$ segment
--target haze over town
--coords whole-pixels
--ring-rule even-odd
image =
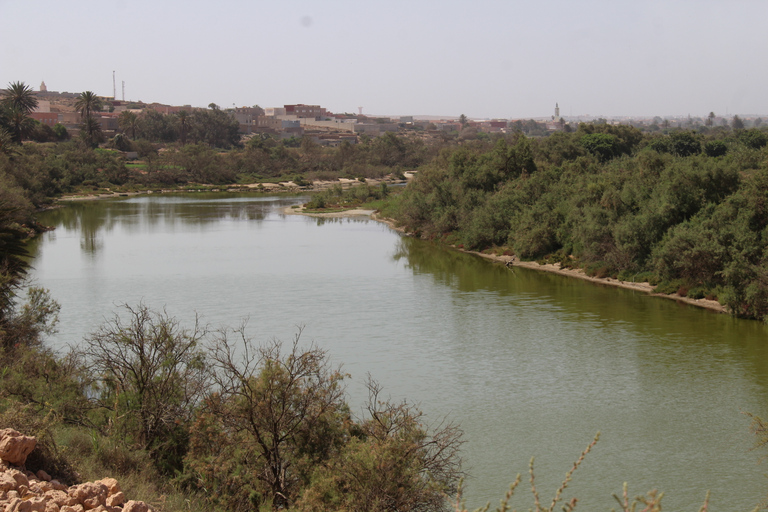
[[[214,101],[222,107],[300,103],[322,105],[334,112],[357,112],[362,105],[366,114],[456,116],[463,113],[472,118],[538,118],[548,116],[558,101],[563,116],[694,116],[765,115],[768,111],[768,69],[760,63],[768,44],[763,20],[768,19],[768,3],[760,1],[674,1],[626,2],[604,1],[411,1],[247,2],[233,1],[35,2],[0,0],[0,18],[6,21],[0,36],[0,85],[18,80],[36,86],[44,80],[51,90],[75,92],[91,90],[102,96],[112,96],[114,70],[116,98],[124,99],[203,107]]]

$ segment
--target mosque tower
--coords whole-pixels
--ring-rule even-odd
[[[559,105],[560,104],[556,103],[554,120],[557,121],[561,120],[560,119],[560,112]]]
[[[44,81],[43,80],[40,86],[40,92],[47,92],[47,87]]]

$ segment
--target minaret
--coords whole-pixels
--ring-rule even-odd
[[[560,104],[556,103],[555,112],[555,119],[556,121],[560,119],[560,112],[559,105]]]
[[[40,86],[40,92],[47,92],[47,87],[44,81],[43,80]]]

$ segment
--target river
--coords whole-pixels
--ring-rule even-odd
[[[768,418],[768,330],[765,326],[638,293],[518,268],[514,270],[424,241],[403,237],[383,224],[365,218],[323,219],[285,214],[283,209],[306,198],[192,194],[139,196],[117,200],[79,202],[42,214],[40,221],[57,227],[34,244],[33,277],[37,285],[48,288],[62,306],[59,332],[50,342],[59,349],[75,344],[115,312],[119,304],[144,302],[191,323],[196,313],[211,326],[238,325],[245,317],[254,340],[291,339],[301,325],[303,340],[316,342],[351,375],[347,385],[353,411],[361,412],[367,372],[382,384],[387,395],[419,404],[434,424],[446,418],[460,424],[465,432],[464,459],[471,476],[467,481],[467,504],[470,509],[490,501],[494,507],[518,472],[527,480],[528,462],[535,455],[537,488],[547,504],[566,472],[599,430],[602,438],[576,474],[564,497],[578,496],[580,510],[611,510],[626,480],[633,496],[654,488],[664,491],[665,510],[698,510],[709,488],[711,510],[750,510],[768,491],[760,452],[753,451],[746,411]],[[527,484],[522,484],[513,503],[521,509],[533,506]]]

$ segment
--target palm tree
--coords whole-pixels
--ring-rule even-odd
[[[14,106],[5,105],[3,116],[5,119],[5,123],[10,134],[12,142],[21,143],[24,138],[34,129],[35,123],[34,119],[25,114],[21,108]]]
[[[81,137],[89,146],[93,146],[101,140],[101,128],[99,123],[91,113],[101,110],[101,100],[96,94],[91,91],[85,91],[80,94],[75,104],[76,110],[81,113],[81,117],[83,122],[81,126]]]
[[[75,104],[76,110],[81,113],[82,118],[84,119],[91,116],[92,112],[101,110],[102,104],[101,100],[93,91],[85,91],[80,94]]]
[[[134,141],[136,137],[136,130],[138,126],[138,116],[133,112],[126,110],[119,115],[118,121],[120,128],[126,133],[130,132],[131,138]]]
[[[83,123],[81,125],[81,130],[80,134],[82,139],[91,147],[95,147],[98,143],[103,141],[103,137],[100,122],[93,116],[88,116],[83,119]]]
[[[2,91],[3,96],[2,101],[5,106],[17,109],[25,115],[27,115],[35,109],[38,105],[38,101],[31,87],[26,85],[22,82],[11,82],[8,87]]]
[[[178,121],[179,125],[179,132],[182,145],[186,145],[186,140],[190,125],[191,120],[188,110],[180,110],[177,114]]]
[[[0,127],[4,127],[8,132],[13,142],[19,143],[31,132],[34,127],[34,120],[28,116],[38,105],[38,101],[30,87],[21,82],[14,82],[9,84],[8,88],[1,91],[2,96],[0,100]]]
[[[0,154],[12,155],[14,151],[12,144],[13,140],[9,132],[8,132],[0,126]]]
[[[3,196],[0,200],[0,331],[4,330],[3,325],[12,306],[16,292],[22,285],[27,274],[28,264],[26,259],[29,255],[24,242],[26,235],[18,226],[20,208],[13,204]]]

